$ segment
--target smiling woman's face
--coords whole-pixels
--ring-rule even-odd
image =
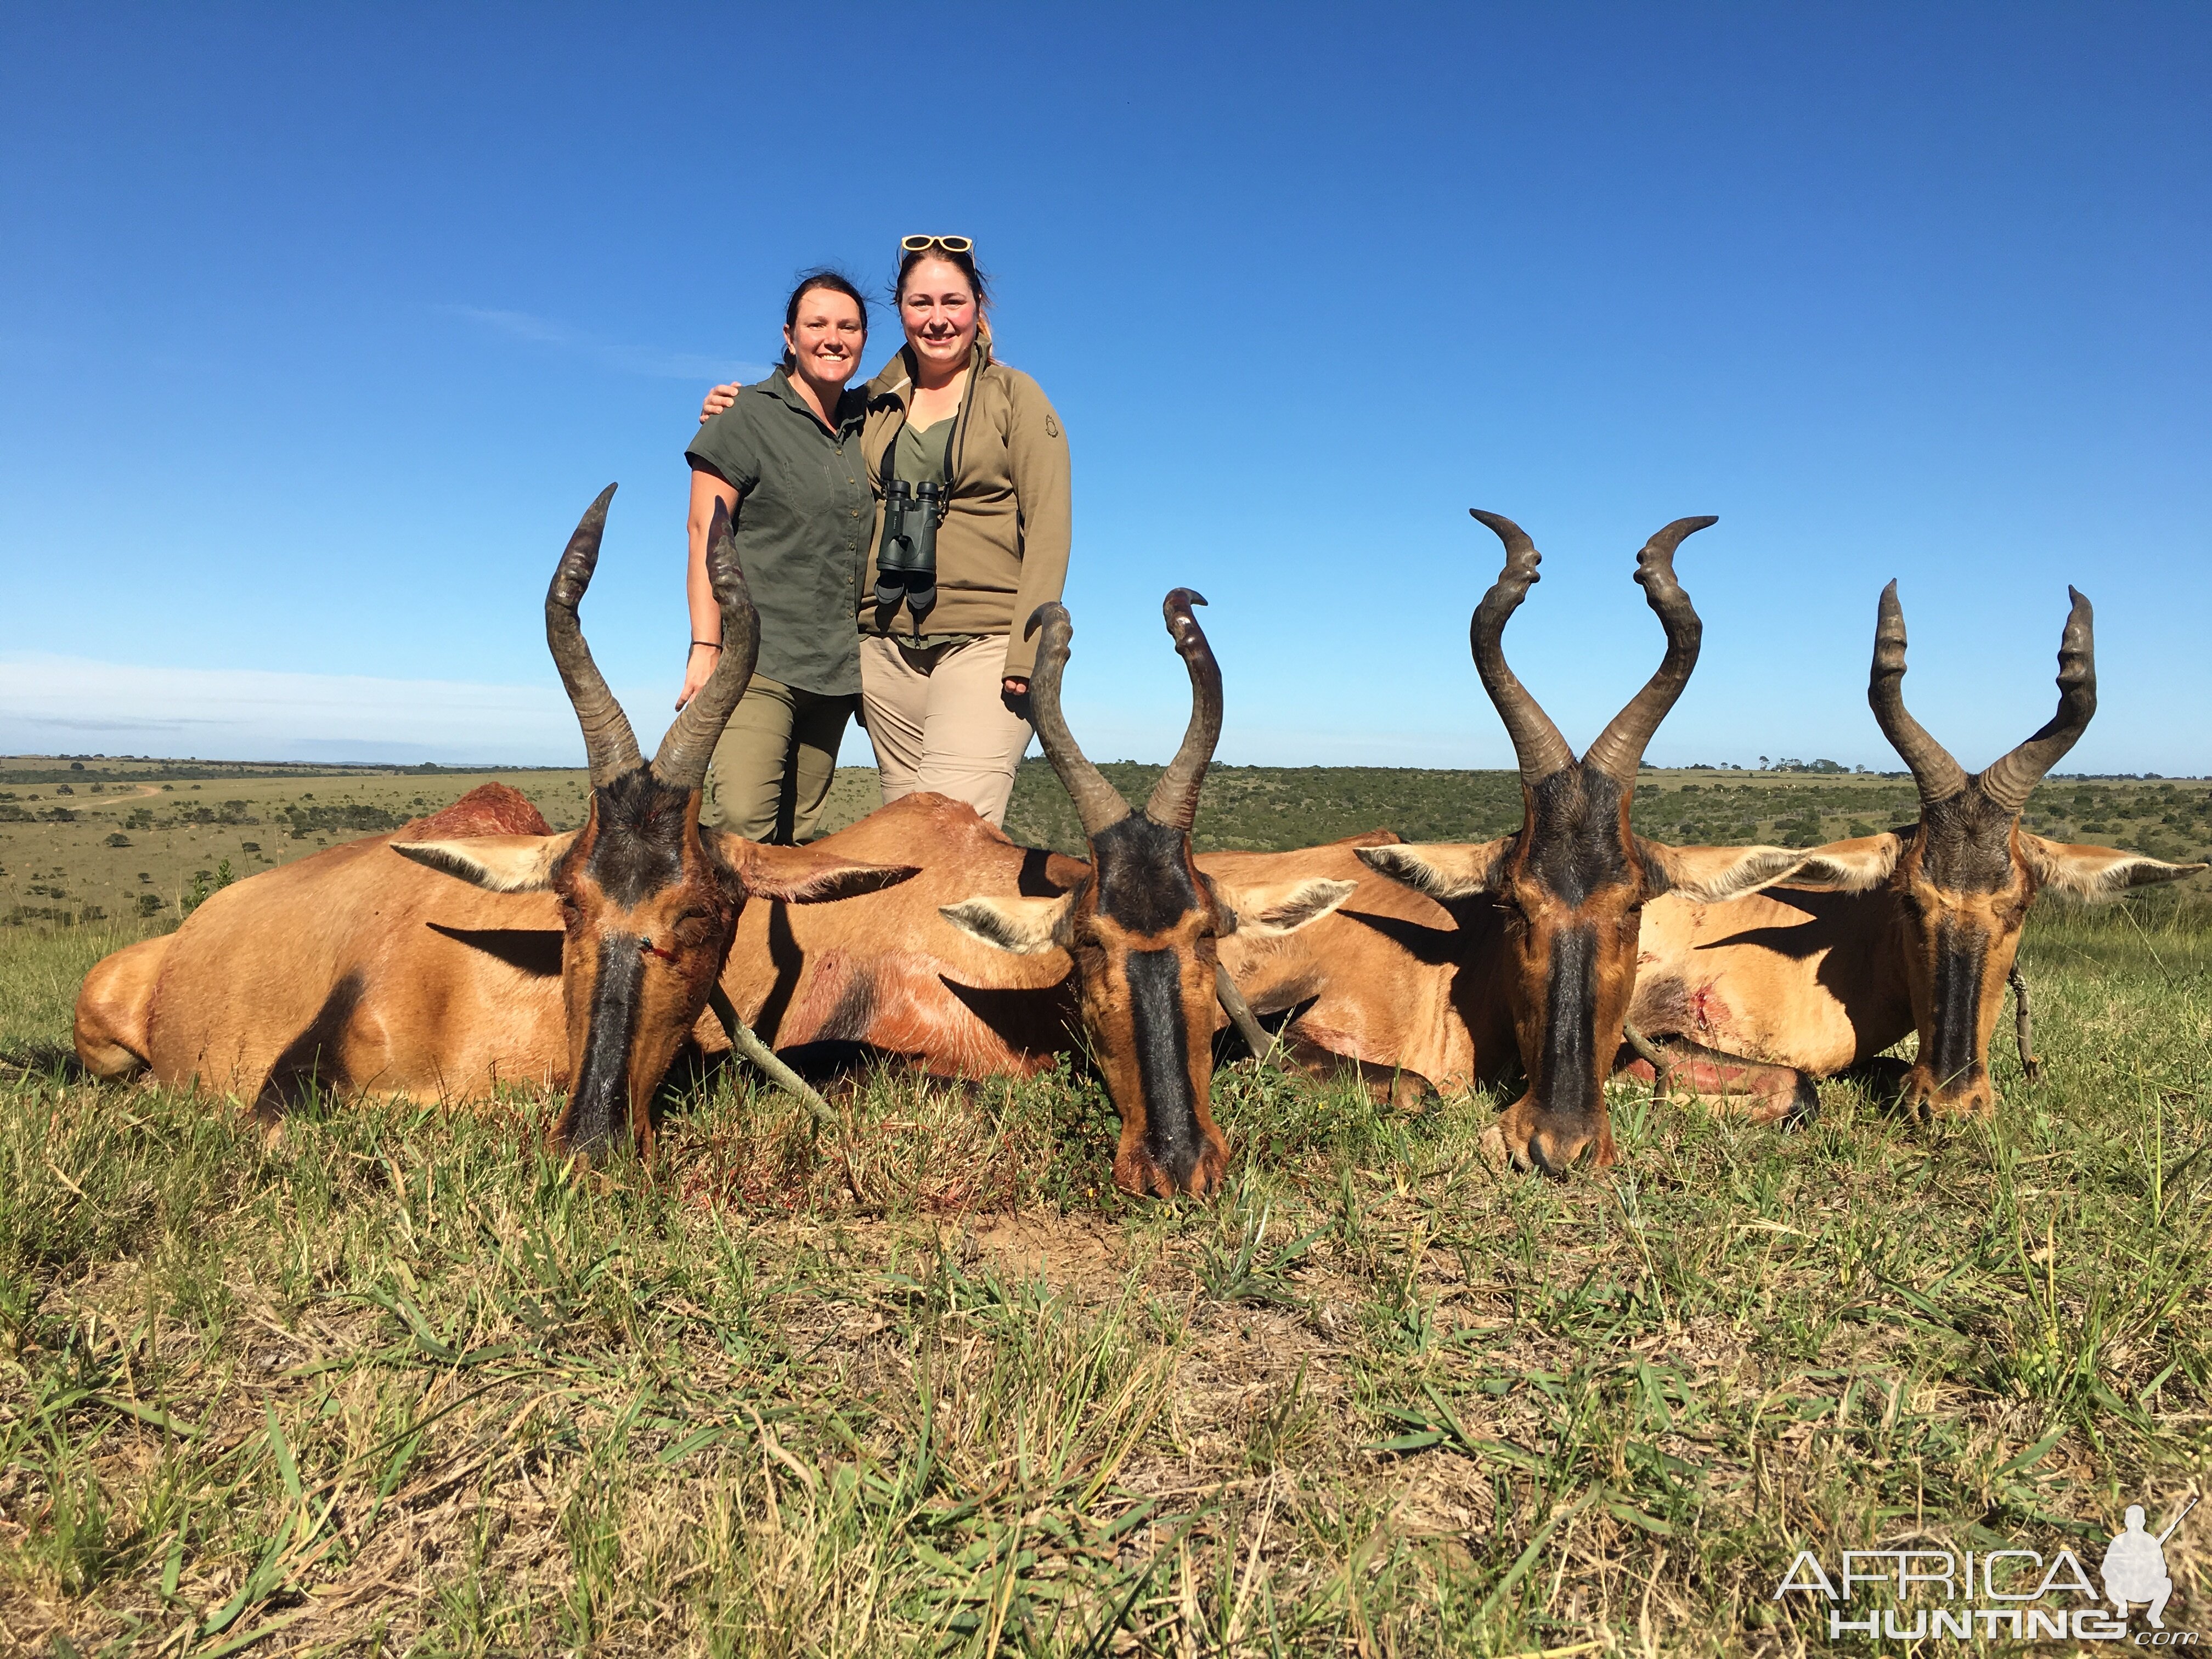
[[[972,286],[960,267],[949,260],[933,258],[918,260],[908,271],[900,294],[900,311],[908,341],[920,357],[938,365],[963,364],[969,357],[977,331],[978,309]]]
[[[866,342],[866,327],[858,305],[850,296],[825,287],[811,289],[799,301],[796,323],[784,330],[785,348],[793,355],[799,369],[817,382],[842,386],[858,368]]]

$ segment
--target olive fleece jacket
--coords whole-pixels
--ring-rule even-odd
[[[1071,547],[1069,449],[1055,410],[1031,376],[993,361],[988,340],[979,338],[951,444],[952,486],[949,507],[937,533],[938,601],[921,625],[926,635],[1008,635],[1004,675],[1025,679],[1034,666],[1036,640],[1022,638],[1022,628],[1036,607],[1061,597]],[[878,505],[860,585],[860,623],[864,632],[896,632],[913,627],[909,612],[881,618],[874,600],[875,550],[881,545],[883,483],[891,467],[888,451],[906,416],[914,370],[910,349],[903,347],[866,388],[868,402],[862,449]]]

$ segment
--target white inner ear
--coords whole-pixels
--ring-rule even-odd
[[[574,840],[577,831],[551,836],[492,836],[433,842],[389,844],[392,851],[413,861],[491,891],[513,892],[544,890],[550,886],[551,870]]]
[[[1833,891],[1867,892],[1887,881],[1894,871],[1904,844],[1896,834],[1886,832],[1806,850],[1801,855],[1802,861],[1785,878],[1790,885]]]
[[[1355,855],[1379,873],[1435,898],[1445,900],[1471,897],[1486,890],[1504,841],[1474,844],[1409,844],[1354,848]]]
[[[1670,890],[1695,902],[1723,902],[1778,884],[1820,890],[1857,892],[1877,887],[1891,875],[1902,845],[1894,833],[1887,832],[1805,850],[1775,848],[1679,848],[1646,842],[1670,883]]]
[[[2053,889],[2092,900],[2112,896],[2129,888],[2179,879],[2209,867],[2203,863],[2172,864],[2139,854],[2090,846],[2055,843],[2039,836],[2022,835],[2021,842],[2039,880]]]
[[[1885,842],[1886,847],[1838,842],[1827,848],[1796,849],[1771,847],[1729,848],[1676,848],[1646,842],[1656,854],[1674,892],[1697,902],[1722,903],[1782,882],[1802,887],[1838,890],[1863,890],[1886,878],[1895,861],[1897,846],[1893,836],[1867,837],[1867,842]]]
[[[1074,896],[1073,892],[1054,897],[974,898],[939,908],[939,914],[954,927],[990,945],[1018,955],[1039,954],[1056,948],[1054,938],[1060,921]]]
[[[1236,933],[1255,937],[1275,937],[1287,934],[1335,910],[1358,890],[1354,882],[1317,878],[1242,888],[1222,886],[1218,895],[1236,916]]]

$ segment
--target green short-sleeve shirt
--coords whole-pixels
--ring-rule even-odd
[[[793,688],[826,696],[857,695],[860,688],[857,636],[858,581],[874,524],[874,503],[860,447],[866,397],[849,388],[839,401],[837,432],[830,433],[807,408],[780,368],[704,424],[685,453],[691,465],[718,476],[740,492],[733,530],[743,570],[761,620],[757,673]]]

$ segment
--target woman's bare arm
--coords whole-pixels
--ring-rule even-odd
[[[740,492],[714,472],[696,467],[692,474],[687,530],[689,541],[686,586],[690,640],[682,690],[675,707],[681,709],[704,684],[719,659],[722,620],[707,569],[708,539],[717,501],[734,517]]]

